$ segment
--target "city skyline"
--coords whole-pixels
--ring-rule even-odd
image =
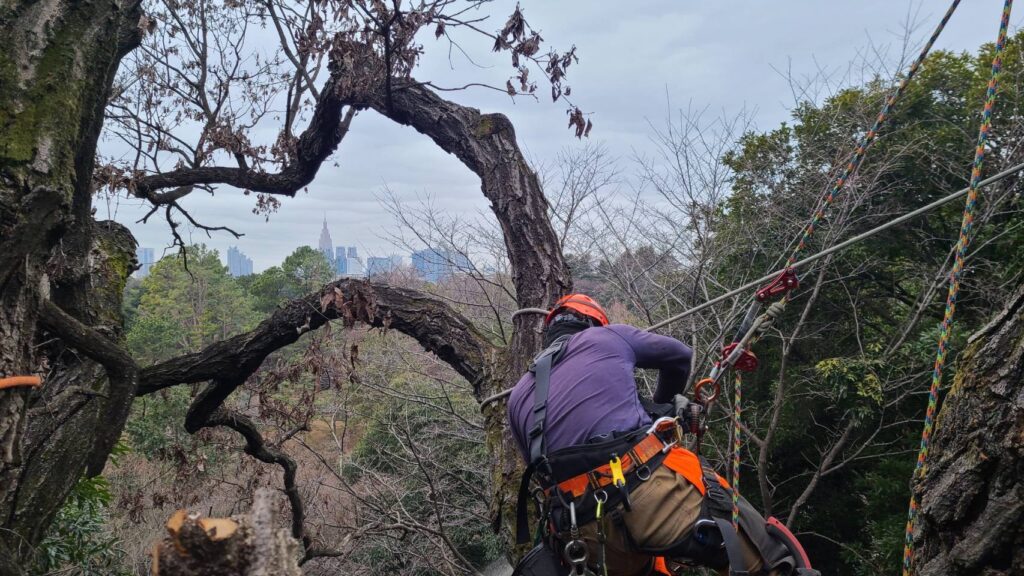
[[[367,256],[365,260],[360,256],[358,245],[334,245],[327,217],[324,215],[316,249],[322,253],[334,269],[337,276],[362,278],[395,270],[405,264],[405,258],[394,250],[389,250],[386,256]],[[269,268],[280,265],[283,261],[272,263],[259,271],[255,270],[254,260],[237,245],[230,245],[221,259],[221,251],[215,248],[211,248],[223,262],[231,276],[237,277],[261,273]],[[164,254],[159,258],[154,257],[155,249],[151,247],[137,247],[136,258],[141,267],[134,275],[139,278],[145,277],[154,263],[168,254]],[[303,244],[295,247],[293,251],[305,246],[312,248],[311,244]],[[428,247],[423,250],[437,252],[435,248]],[[414,251],[408,255],[410,259],[418,251]]]

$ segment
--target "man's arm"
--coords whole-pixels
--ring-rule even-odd
[[[619,325],[611,327],[633,348],[636,360],[636,366],[640,368],[654,368],[660,371],[657,385],[652,401],[659,403],[671,402],[674,395],[682,393],[690,371],[692,352],[690,347],[674,338],[643,331],[631,326]]]

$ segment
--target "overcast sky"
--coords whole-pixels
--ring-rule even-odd
[[[650,149],[648,122],[660,123],[670,107],[709,107],[711,113],[732,115],[746,108],[760,129],[769,129],[788,119],[795,99],[785,74],[804,79],[824,72],[837,83],[861,80],[862,68],[849,66],[877,48],[886,53],[890,67],[897,62],[909,22],[915,54],[949,4],[946,0],[726,0],[704,1],[520,0],[527,20],[553,46],[562,50],[575,43],[581,61],[568,72],[574,102],[591,115],[595,128],[590,140],[602,143],[628,167],[629,158]],[[475,213],[487,207],[474,174],[413,130],[395,125],[371,112],[360,113],[332,161],[327,162],[305,194],[282,199],[282,208],[268,220],[252,214],[253,199],[227,188],[212,197],[198,192],[184,202],[202,222],[229,226],[245,234],[242,238],[191,232],[191,240],[219,249],[223,261],[228,246],[235,245],[253,259],[256,272],[276,264],[300,245],[316,246],[324,216],[336,245],[357,245],[361,256],[404,253],[385,238],[395,225],[377,200],[385,184],[407,202],[430,194],[438,206],[455,213]],[[516,127],[519,143],[531,158],[550,158],[566,147],[581,146],[566,128],[565,103],[511,98],[483,88],[445,95],[484,111],[505,113]],[[454,55],[449,66],[447,42],[434,42],[432,35],[425,41],[426,55],[416,77],[452,87],[476,80],[502,86],[510,71],[507,54],[493,55],[485,39],[467,39],[467,46],[479,68]],[[969,0],[961,4],[936,48],[974,51],[983,43],[995,40],[1002,0]],[[158,256],[171,242],[164,221],[155,219],[144,225],[135,222],[143,212],[139,201],[122,199],[106,204],[98,201],[98,217],[111,217],[130,227],[141,246],[154,247]],[[483,27],[497,30],[514,7],[514,0],[497,0],[488,11],[495,16]],[[538,78],[540,95],[549,90]],[[1023,20],[1019,17],[1012,20],[1013,29]]]

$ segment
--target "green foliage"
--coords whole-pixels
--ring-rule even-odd
[[[79,480],[38,549],[35,563],[30,573],[35,575],[62,574],[73,576],[127,576],[132,573],[128,570],[124,552],[120,548],[120,542],[106,531],[107,510],[112,500],[110,488],[105,478],[97,476]]]
[[[288,289],[297,291],[287,295],[292,299],[318,289],[324,284],[334,278],[334,271],[329,262],[323,253],[308,246],[302,246],[286,257],[281,268],[289,282],[285,285]]]
[[[142,454],[150,459],[173,460],[178,449],[188,452],[194,449],[195,440],[184,428],[184,421],[190,401],[189,389],[179,386],[162,391],[156,395],[139,399],[134,403],[130,417],[125,426],[125,434],[133,451]]]
[[[255,309],[264,313],[271,313],[280,303],[303,296],[317,290],[335,277],[333,268],[323,253],[308,246],[302,246],[287,257],[280,267],[274,266],[254,276],[249,281],[249,293],[253,296]]]
[[[843,545],[808,537],[810,551],[824,573],[867,574],[896,572],[900,557],[910,477],[924,409],[921,392],[927,391],[945,290],[940,288],[915,325],[903,334],[957,238],[963,204],[956,202],[863,242],[833,260],[815,306],[809,312],[800,338],[790,344],[787,366],[787,393],[769,456],[769,477],[780,481],[772,492],[775,514],[796,500],[828,443],[823,441],[824,431],[839,432],[852,423],[849,454],[869,438],[868,445],[840,470],[822,479],[796,518],[797,530],[823,534]],[[854,144],[866,133],[891,87],[879,80],[841,90],[823,102],[804,102],[794,108],[791,121],[772,130],[747,134],[724,160],[733,172],[733,192],[714,227],[717,238],[736,238],[710,272],[722,286],[736,286],[748,279],[742,272],[771,270],[793,248],[788,243],[848,160]],[[804,256],[819,250],[830,233],[845,239],[963,187],[969,175],[991,63],[991,45],[976,54],[937,52],[931,55],[896,107],[848,188],[837,199],[837,207],[821,222]],[[969,335],[1002,305],[999,295],[1018,283],[1024,266],[1024,213],[1010,183],[984,190],[983,199],[1006,198],[994,218],[977,230],[946,366],[951,365]],[[1024,76],[1024,63],[1015,47],[1024,39],[1020,33],[1010,40],[985,171],[987,176],[1018,161],[1011,144],[1022,137],[1017,121],[1024,105],[1015,79]],[[756,347],[761,366],[745,383],[745,417],[756,433],[771,409],[782,349],[777,339],[765,338]],[[833,228],[846,198],[859,194],[871,196],[855,207],[841,230]],[[798,319],[791,309],[777,325],[791,328]],[[760,497],[752,482],[745,495],[756,501]],[[814,278],[804,271],[805,288]]]
[[[133,322],[127,336],[128,346],[134,357],[143,364],[152,363],[185,353],[197,351],[215,341],[222,340],[252,327],[259,319],[253,307],[253,299],[240,288],[221,263],[217,252],[209,250],[202,245],[188,247],[187,270],[182,255],[164,258],[152,266],[149,275],[142,280]]]
[[[136,285],[129,285],[125,302],[126,317],[131,319],[126,337],[128,348],[141,364],[151,364],[182,354],[199,351],[206,346],[254,327],[261,317],[254,307],[254,299],[243,289],[238,280],[229,275],[217,252],[197,244],[187,249],[187,264],[180,254],[162,259],[151,267],[149,275]],[[184,387],[176,387],[135,402],[124,431],[133,449],[147,457],[181,462],[199,450],[198,442],[184,430],[183,425],[192,390]],[[208,460],[214,457],[213,450],[204,450],[202,456]]]
[[[861,500],[859,510],[866,537],[863,546],[855,546],[856,553],[848,549],[842,551],[843,559],[853,566],[856,576],[871,576],[881,573],[897,573],[901,565],[904,540],[903,530],[906,522],[906,508],[910,495],[907,483],[893,480],[911,476],[914,465],[914,458],[897,457],[881,459],[874,467],[857,474],[853,484],[853,491]]]

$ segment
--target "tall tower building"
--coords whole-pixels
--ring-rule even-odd
[[[336,274],[341,275],[347,274],[347,264],[346,247],[342,246],[337,246],[335,253],[335,268]]]
[[[253,272],[253,264],[252,260],[234,246],[228,248],[227,255],[229,275],[236,277],[251,275]]]
[[[320,250],[328,261],[333,264],[334,262],[334,248],[330,233],[327,226],[326,216],[323,222],[323,226],[320,234],[318,246]]]
[[[150,269],[154,263],[154,249],[147,247],[138,247],[136,251],[136,258],[140,267],[136,274],[140,278],[146,277],[149,273]]]

